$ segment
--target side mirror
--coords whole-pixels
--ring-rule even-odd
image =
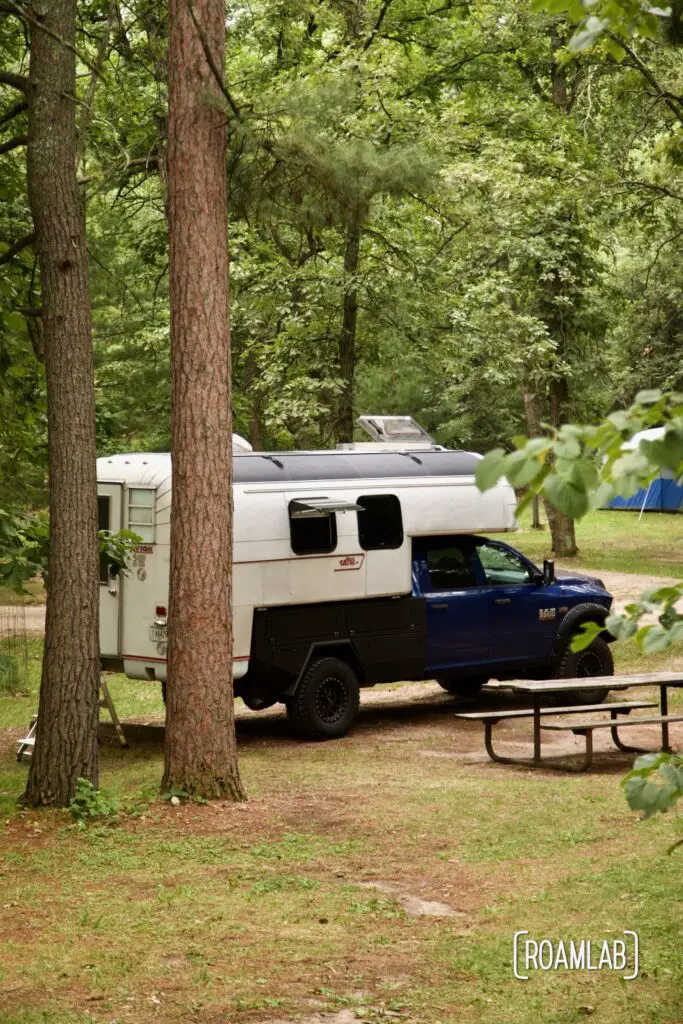
[[[110,562],[108,565],[108,573],[109,577],[113,579],[117,578],[120,575],[122,566],[116,562]]]
[[[555,564],[553,560],[545,559],[543,565],[543,584],[547,586],[555,582],[556,579],[555,574]]]

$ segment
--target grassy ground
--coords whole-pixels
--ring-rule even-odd
[[[251,798],[246,805],[171,806],[157,795],[163,762],[163,708],[158,685],[108,677],[131,747],[120,750],[105,727],[100,759],[103,800],[119,802],[118,820],[77,828],[67,813],[17,810],[28,767],[15,761],[15,745],[36,707],[42,641],[28,643],[26,681],[0,688],[0,1024],[152,1024],[266,1024],[342,1012],[334,1024],[357,1021],[429,1024],[569,1024],[591,1015],[604,1024],[680,1024],[683,975],[680,853],[665,854],[678,831],[671,816],[643,823],[627,809],[619,783],[633,758],[613,752],[599,753],[589,774],[571,775],[494,765],[485,757],[480,725],[453,721],[454,701],[431,684],[381,688],[369,694],[357,726],[344,740],[318,745],[293,742],[281,714],[271,712],[238,720],[239,763]],[[682,518],[595,513],[579,525],[580,565],[679,576]],[[642,974],[631,984],[606,971],[535,974],[526,982],[513,980],[512,935],[522,928],[538,939],[614,939],[626,928],[639,931]],[[681,647],[644,660],[631,644],[614,645],[617,672],[683,668]],[[512,541],[539,560],[547,537],[525,529]],[[412,916],[415,900],[438,901],[451,910],[448,917]],[[508,727],[507,742],[528,749],[528,721]],[[683,707],[683,690],[671,698],[672,710]]]
[[[45,591],[42,582],[36,581],[29,581],[24,586],[23,592],[18,592],[14,589],[10,587],[0,585],[0,606],[11,606],[19,604],[37,605],[45,603]]]
[[[683,514],[646,514],[639,520],[638,513],[605,511],[596,511],[590,513],[576,525],[577,541],[580,556],[574,562],[578,566],[651,575],[683,577]],[[540,563],[551,554],[550,529],[532,530],[530,512],[521,515],[520,532],[510,536],[511,543],[533,560]]]
[[[397,689],[395,699],[366,708],[356,729],[344,740],[320,745],[295,743],[278,714],[255,716],[239,722],[240,763],[250,796],[249,804],[172,807],[156,797],[163,759],[163,709],[157,687],[111,676],[111,687],[132,748],[101,745],[102,791],[124,803],[118,823],[77,829],[65,813],[17,812],[14,801],[24,785],[27,765],[15,763],[13,742],[35,703],[35,693],[0,699],[0,811],[4,823],[0,837],[0,1022],[8,1024],[83,1024],[87,1021],[240,1023],[307,1018],[318,1012],[350,1011],[348,1020],[502,1024],[568,1023],[592,1015],[605,1024],[679,1024],[683,959],[680,938],[681,854],[665,855],[676,829],[670,817],[642,823],[627,809],[618,783],[631,758],[610,753],[587,775],[532,773],[487,762],[479,726],[453,723],[451,700],[428,684],[410,704]],[[512,978],[512,935],[523,928],[536,937],[612,939],[628,927],[640,932],[642,976],[630,984],[607,972],[535,975],[526,983]],[[446,903],[453,916],[437,918],[406,913],[405,896]],[[673,664],[672,653],[647,662],[649,669]],[[628,654],[622,665],[642,669]]]

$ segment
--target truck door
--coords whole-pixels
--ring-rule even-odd
[[[490,642],[489,634],[490,602],[486,589],[478,585],[475,564],[474,544],[470,537],[446,537],[424,538],[414,542],[414,564],[417,585],[426,602],[427,640],[427,673],[434,673],[488,662]]]
[[[101,554],[99,561],[99,620],[100,652],[102,656],[111,656],[120,654],[120,600],[121,576],[112,572],[112,567],[105,554]],[[116,532],[121,529],[122,501],[123,488],[121,484],[98,484],[98,529]]]
[[[547,588],[540,584],[533,566],[517,552],[501,542],[479,539],[476,543],[476,558],[480,564],[484,579],[491,625],[491,662],[517,662],[537,660],[549,656],[557,628],[557,600],[549,597]]]

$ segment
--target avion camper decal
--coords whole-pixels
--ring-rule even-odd
[[[337,559],[336,571],[341,571],[358,570],[362,567],[365,555],[347,555]]]

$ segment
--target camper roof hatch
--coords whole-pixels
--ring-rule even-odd
[[[364,415],[357,418],[357,422],[370,436],[374,441],[383,442],[391,441],[424,442],[434,445],[434,439],[411,416],[403,415]]]

